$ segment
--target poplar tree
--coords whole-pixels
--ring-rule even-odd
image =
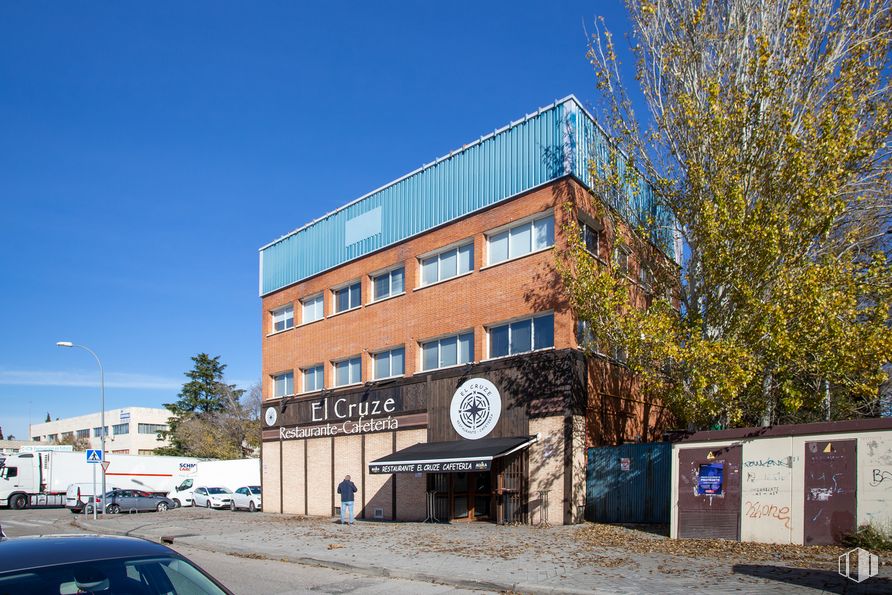
[[[606,343],[627,353],[627,365],[641,387],[670,405],[679,421],[697,427],[783,423],[879,415],[881,384],[888,378],[882,367],[892,360],[890,301],[892,290],[887,237],[890,220],[890,44],[892,25],[889,0],[632,0],[628,2],[637,89],[626,85],[611,33],[599,19],[587,53],[597,78],[596,111],[613,144],[602,161],[591,163],[595,194],[615,201],[603,207],[603,217],[617,218],[616,212],[639,201],[648,183],[658,204],[672,212],[681,253],[678,266],[657,255],[646,234],[655,221],[644,216],[633,220],[630,241],[654,276],[654,292],[641,309],[640,295],[615,262],[593,260],[578,240],[565,251],[561,270],[572,306],[596,338],[590,345]],[[647,112],[639,119],[632,96],[640,92]]]

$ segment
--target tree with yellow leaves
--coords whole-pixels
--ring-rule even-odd
[[[678,269],[659,257],[650,261],[658,296],[645,308],[634,307],[634,293],[619,267],[592,259],[579,241],[568,249],[562,272],[572,306],[597,338],[625,351],[629,367],[645,388],[669,403],[679,420],[696,427],[782,423],[878,415],[880,385],[888,378],[882,367],[892,360],[890,313],[892,284],[887,241],[890,219],[890,49],[892,17],[889,0],[629,0],[628,7],[638,83],[649,113],[637,120],[610,33],[599,21],[588,52],[597,78],[599,119],[614,143],[606,163],[591,163],[595,194],[634,202],[645,188],[674,216],[681,253]],[[655,222],[636,219],[631,240],[640,244],[636,253],[647,254],[646,232]]]

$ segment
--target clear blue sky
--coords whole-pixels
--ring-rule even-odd
[[[321,8],[314,2],[0,2],[0,383],[0,425],[5,433],[25,438],[29,421],[98,411],[97,367],[86,351],[56,348],[56,340],[70,340],[94,348],[106,368],[106,407],[157,406],[174,400],[193,355],[202,351],[222,356],[230,382],[245,386],[260,378],[260,305],[257,289],[258,248],[283,234],[490,131],[573,92],[586,104],[594,98],[594,77],[585,57],[587,28],[600,13],[618,34],[628,29],[620,2],[367,2]]]

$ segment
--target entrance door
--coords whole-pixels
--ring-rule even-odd
[[[856,482],[857,440],[830,440],[805,443],[804,486],[804,544],[829,544],[838,543],[845,534],[856,531]]]
[[[452,518],[456,520],[484,520],[489,518],[492,495],[492,483],[491,472],[481,472],[459,473],[452,474]]]
[[[678,538],[713,538],[739,540],[740,532],[741,494],[740,480],[741,448],[739,444],[721,447],[680,449],[679,454],[678,495]]]

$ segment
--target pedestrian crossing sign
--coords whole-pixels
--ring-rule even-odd
[[[87,463],[98,464],[102,462],[103,458],[103,454],[102,450],[98,449],[87,449],[86,452],[86,457]]]

